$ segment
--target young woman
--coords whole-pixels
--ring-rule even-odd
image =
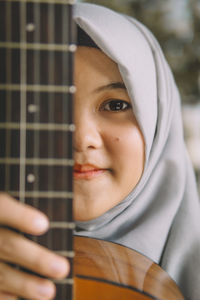
[[[170,70],[157,43],[151,33],[142,25],[132,18],[120,15],[108,9],[99,6],[87,4],[78,4],[75,10],[75,20],[80,29],[79,47],[76,54],[75,69],[75,81],[77,88],[75,100],[75,121],[76,125],[75,144],[74,188],[75,192],[74,213],[77,225],[75,234],[98,238],[119,243],[136,250],[147,256],[164,268],[177,283],[187,299],[195,300],[200,298],[199,282],[200,256],[200,216],[199,203],[194,175],[184,144],[181,119],[179,95]],[[13,262],[52,278],[62,278],[70,271],[67,261],[34,243],[11,231],[0,228],[0,272],[1,276],[0,287],[0,299],[15,299],[19,295],[27,299],[51,299],[55,293],[53,284],[49,281],[32,276],[12,268],[5,262]],[[19,203],[3,193],[0,197],[0,223],[33,234],[41,234],[48,229],[48,221],[40,212]]]

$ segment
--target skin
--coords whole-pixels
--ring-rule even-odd
[[[75,122],[76,126],[75,145],[75,162],[84,165],[89,163],[96,166],[102,171],[90,177],[75,178],[74,184],[76,201],[75,202],[75,218],[79,220],[89,220],[98,217],[116,205],[130,193],[139,181],[143,170],[144,160],[144,143],[142,135],[132,110],[131,102],[116,64],[102,52],[96,48],[79,47],[76,56],[76,70],[75,83],[77,87],[75,106]]]
[[[116,64],[99,50],[80,46],[76,54],[75,79],[77,90],[75,101],[75,117],[76,129],[74,147],[75,160],[74,183],[75,196],[74,215],[76,220],[89,220],[99,216],[119,203],[137,184],[143,172],[144,160],[144,141],[131,107],[131,103]],[[28,299],[52,299],[55,295],[55,285],[49,280],[24,273],[7,265],[6,262],[16,263],[40,274],[55,279],[64,278],[69,272],[69,265],[66,259],[57,255],[45,248],[8,229],[0,227],[0,299],[15,299],[19,296]],[[0,224],[11,227],[23,232],[40,236],[48,230],[48,221],[47,217],[35,209],[19,202],[4,193],[0,193]]]

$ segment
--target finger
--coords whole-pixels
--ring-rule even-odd
[[[30,270],[45,276],[57,279],[62,278],[68,275],[70,267],[68,262],[65,258],[58,255],[38,244],[25,238],[25,237],[10,230],[0,228],[0,260],[12,263],[17,264]]]
[[[49,280],[37,277],[26,273],[16,269],[13,269],[9,266],[0,262],[0,288],[1,292],[7,293],[27,299],[41,300],[52,299],[55,295],[55,285]]]
[[[7,293],[1,293],[0,291],[0,299],[5,300],[18,300],[18,297]]]
[[[41,212],[30,206],[21,203],[5,193],[0,193],[0,224],[3,225],[9,226],[24,232],[27,233],[37,235],[44,233],[48,228],[49,227],[49,223],[47,217]]]

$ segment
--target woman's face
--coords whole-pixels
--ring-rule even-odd
[[[134,188],[142,175],[144,163],[144,140],[133,113],[130,100],[117,66],[114,62],[98,49],[85,47],[79,47],[76,54],[75,65],[75,82],[77,90],[75,97],[75,120],[76,128],[74,145],[75,149],[74,188],[75,193],[74,214],[76,220],[89,220],[98,217],[113,207],[125,198]]]

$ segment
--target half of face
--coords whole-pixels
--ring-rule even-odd
[[[81,221],[93,219],[101,215],[119,203],[134,189],[141,177],[144,165],[144,140],[141,132],[133,112],[131,102],[116,63],[114,62],[101,51],[97,49],[82,46],[77,49],[75,64],[75,83],[77,88],[77,92],[75,98],[75,120],[76,128],[74,146],[75,150],[74,154],[75,158],[74,175],[74,190],[75,194],[74,205],[74,218]]]

